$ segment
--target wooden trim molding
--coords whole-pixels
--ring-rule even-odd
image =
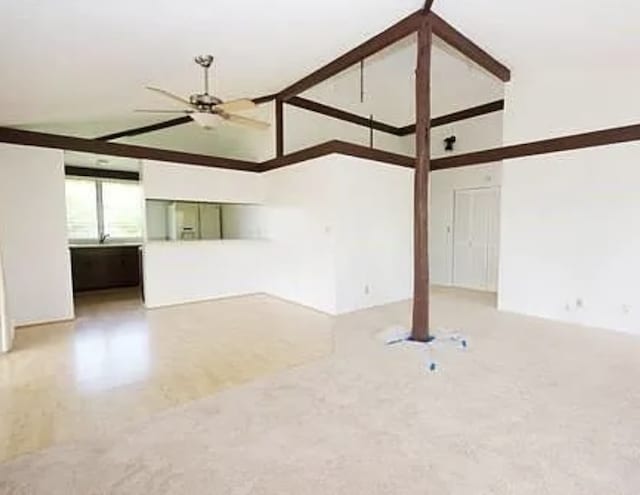
[[[398,127],[378,121],[373,120],[373,125],[370,119],[330,106],[301,97],[293,97],[285,102],[288,104],[311,111],[368,128],[372,126],[376,130],[398,136],[406,136],[415,133],[415,124],[408,125],[403,127]],[[503,99],[502,99],[462,110],[431,119],[430,127],[436,127],[459,121],[468,119],[503,110],[505,104]]]
[[[48,148],[91,153],[140,159],[145,159],[169,162],[248,171],[257,171],[259,167],[257,163],[233,159],[168,150],[109,142],[105,141],[22,130],[4,127],[0,127],[0,142]]]
[[[511,77],[510,69],[493,57],[487,52],[432,11],[429,15],[432,26],[433,34],[496,77],[504,82],[510,81]]]
[[[413,168],[415,164],[415,159],[410,156],[398,154],[338,140],[334,140],[309,147],[262,163],[261,171],[268,171],[325,156],[332,154],[339,154],[357,157],[389,164]]]
[[[131,171],[114,170],[108,169],[73,166],[65,166],[65,175],[69,176],[82,177],[125,180],[134,181],[139,181],[140,176],[139,172]]]
[[[345,111],[335,107],[330,106],[304,98],[296,96],[289,99],[286,103],[300,108],[328,116],[340,120],[348,122],[368,128],[372,128],[376,130],[398,136],[401,136],[401,128]]]
[[[503,111],[505,104],[504,99],[469,108],[431,119],[431,127],[437,127],[455,122],[473,118],[498,111]],[[413,124],[400,128],[399,127],[400,134],[398,135],[405,136],[415,133],[417,125]]]
[[[415,167],[415,157],[374,149],[364,146],[337,140],[327,142],[260,163],[193,154],[71,137],[0,127],[0,143],[6,143],[109,155],[171,162],[255,172],[262,172],[335,153],[411,168]],[[475,165],[550,153],[569,151],[636,141],[640,141],[640,124],[626,126],[508,146],[436,159],[431,159],[431,170],[438,170]]]
[[[573,135],[508,146],[436,159],[432,160],[432,169],[437,170],[461,167],[518,158],[521,158],[543,154],[577,150],[592,147],[596,147],[635,141],[640,141],[640,124],[632,125]]]
[[[384,31],[371,38],[310,74],[279,92],[282,99],[287,100],[299,94],[368,57],[382,50],[388,46],[416,32],[423,16],[423,9],[416,12],[401,20]]]
[[[603,146],[635,141],[640,141],[640,124],[615,128],[509,146],[430,160],[431,170],[440,170],[475,165],[531,156]],[[338,140],[333,140],[292,153],[263,163],[260,171],[266,171],[302,162],[331,154],[342,154],[409,168],[415,168],[415,157],[388,152]]]

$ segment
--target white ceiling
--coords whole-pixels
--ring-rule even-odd
[[[0,32],[0,125],[15,125],[80,135],[93,136],[165,119],[133,114],[132,108],[163,106],[163,102],[141,88],[152,83],[186,95],[201,87],[201,74],[191,59],[195,54],[210,52],[216,56],[214,91],[225,99],[247,96],[251,97],[276,92],[422,6],[424,0],[269,0],[113,0],[106,2],[79,0],[6,0],[0,3],[0,16],[3,26]],[[592,0],[436,0],[434,10],[512,68],[513,72],[559,68],[581,63],[599,67],[606,64],[635,64],[640,44],[640,3],[635,0],[598,1]],[[466,87],[454,71],[465,66],[436,55],[433,65],[445,67],[434,74],[434,114],[444,113],[487,100],[481,90],[465,100]]]
[[[482,0],[435,0],[434,9],[440,15],[509,66],[514,73],[545,68],[549,70],[564,70],[572,68],[591,69],[595,70],[608,66],[618,67],[637,64],[640,41],[640,3],[636,0]]]
[[[130,114],[132,109],[159,106],[162,102],[142,89],[147,84],[160,85],[181,94],[189,94],[203,85],[200,69],[193,62],[193,56],[200,53],[211,53],[216,55],[214,92],[225,99],[248,96],[253,97],[275,92],[410,13],[420,4],[420,0],[389,0],[377,2],[374,8],[369,0],[327,0],[320,1],[297,0],[117,0],[104,1],[69,0],[23,0],[0,2],[0,16],[3,26],[0,32],[0,64],[3,74],[0,80],[0,122],[8,126],[82,119],[94,120]]]

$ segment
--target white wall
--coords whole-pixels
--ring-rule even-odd
[[[329,313],[336,313],[335,230],[337,221],[335,175],[336,154],[264,173],[266,192],[265,206],[268,210],[268,235],[269,262],[266,266],[265,291],[276,296]]]
[[[145,301],[148,308],[200,300],[260,292],[262,288],[263,240],[215,240],[214,241],[146,242],[144,248],[144,279]],[[254,173],[149,161],[142,161],[142,179],[145,198],[193,201],[247,203],[261,203],[264,198],[263,176]]]
[[[638,294],[640,233],[638,214],[640,207],[639,183],[640,143],[630,143],[506,161],[503,170],[499,304],[500,309],[573,322],[640,333],[640,298]],[[507,92],[505,127],[505,137],[510,142],[519,142],[640,122],[640,100],[633,96],[640,85],[640,70],[632,63],[627,69],[602,71],[595,67],[570,68],[566,70],[534,71],[516,75]]]
[[[216,298],[249,294],[263,292],[262,270],[265,263],[264,254],[264,241],[226,240],[214,240],[210,241],[197,241],[151,242],[146,244],[144,250],[145,294],[145,305],[150,308]]]
[[[265,173],[267,193],[266,205],[270,213],[269,235],[270,269],[265,276],[267,292],[332,314],[342,313],[411,297],[412,213],[412,170],[339,155],[330,156]]]
[[[371,162],[351,157],[336,156],[338,194],[336,198],[337,203],[336,254],[336,313],[342,313],[410,298],[412,294],[413,278],[413,169]]]
[[[248,203],[260,203],[264,195],[262,180],[260,174],[239,171],[171,163],[143,160],[142,167],[142,176],[145,198],[150,199],[158,199],[211,202]]]
[[[70,256],[67,244],[63,151],[1,144],[0,149],[0,243],[4,259],[6,290],[9,313],[18,325],[23,325],[69,319],[74,317],[71,279]]]

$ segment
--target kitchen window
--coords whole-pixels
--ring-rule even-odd
[[[66,182],[67,224],[68,237],[71,243],[137,242],[142,240],[142,197],[139,183],[131,181],[121,181],[92,178],[84,178],[67,177]]]

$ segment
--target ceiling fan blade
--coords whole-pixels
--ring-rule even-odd
[[[270,124],[265,122],[233,114],[226,114],[220,114],[225,120],[257,129],[263,130],[269,128]]]
[[[146,89],[155,92],[187,106],[187,107],[191,108],[194,106],[188,100],[163,89],[149,86],[146,86]]]
[[[257,105],[250,99],[236,99],[238,100],[233,100],[216,105],[215,109],[219,109],[225,112],[231,112],[249,110],[256,108]]]
[[[193,110],[178,110],[156,109],[135,109],[134,112],[143,113],[161,113],[182,114],[190,114],[194,112]]]

